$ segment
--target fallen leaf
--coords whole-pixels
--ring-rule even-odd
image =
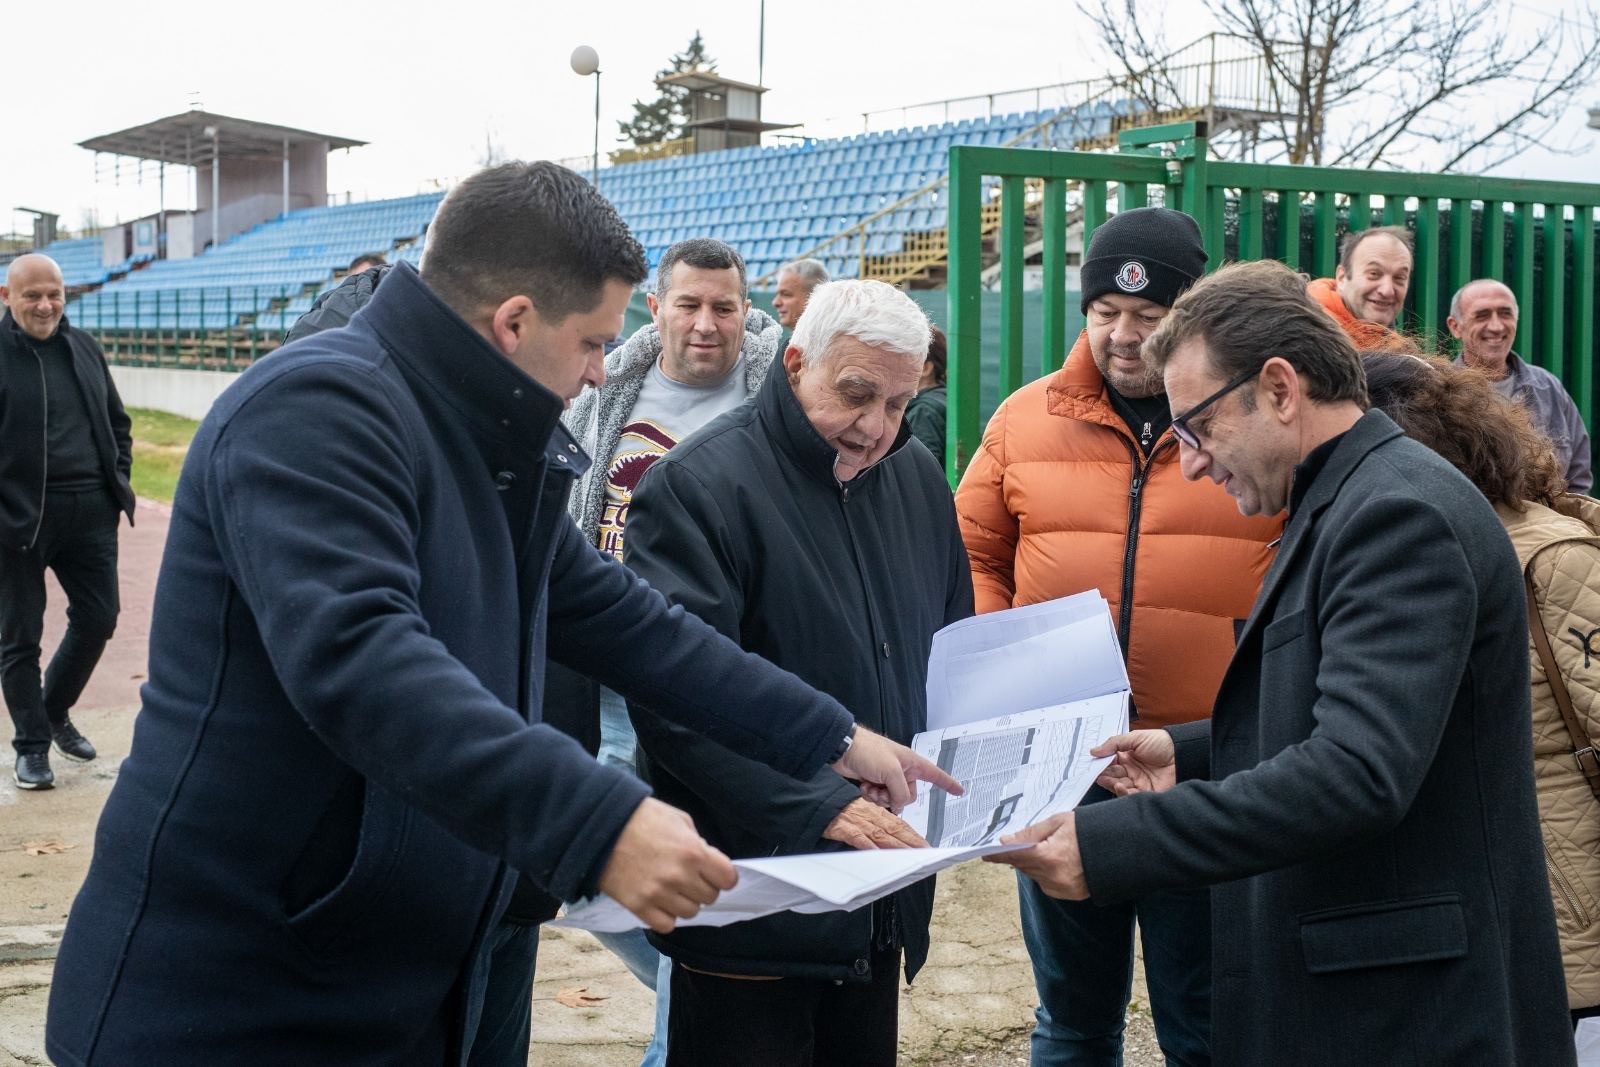
[[[556,1001],[570,1008],[593,1007],[609,999],[609,995],[592,994],[588,992],[587,987],[561,988],[555,996]]]
[[[76,846],[58,841],[44,841],[42,842],[27,842],[22,845],[22,850],[28,855],[40,856],[61,853]]]

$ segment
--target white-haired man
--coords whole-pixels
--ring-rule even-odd
[[[845,281],[819,286],[782,359],[782,373],[771,373],[753,402],[717,418],[652,465],[632,499],[624,561],[669,597],[752,651],[840,699],[865,724],[903,742],[925,726],[925,667],[934,632],[973,611],[972,579],[948,489],[937,463],[911,440],[902,415],[916,391],[930,339],[928,320],[908,297],[880,281]],[[673,960],[667,1063],[699,1066],[893,1063],[896,1049],[898,976],[902,953],[909,978],[927,957],[932,879],[852,913],[786,914],[718,929],[700,928],[651,939]],[[825,838],[858,848],[921,842],[909,828],[865,797],[858,785],[831,772],[788,782],[721,745],[670,727],[631,702],[647,774],[658,795],[690,810],[699,828],[734,857],[818,850]]]
[[[1593,486],[1590,437],[1581,414],[1559,378],[1544,368],[1524,361],[1512,349],[1517,332],[1519,310],[1516,296],[1509,287],[1491,278],[1470,281],[1453,296],[1446,326],[1461,345],[1456,362],[1482,370],[1501,394],[1524,405],[1538,428],[1551,439],[1570,492],[1588,494]]]
[[[773,306],[780,324],[786,330],[794,330],[816,286],[829,282],[830,277],[826,268],[819,260],[807,258],[785,263],[779,269],[773,301]]]

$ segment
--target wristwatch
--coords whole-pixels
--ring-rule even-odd
[[[853,722],[833,754],[827,762],[830,766],[844,758],[852,746],[857,729],[857,724]]]

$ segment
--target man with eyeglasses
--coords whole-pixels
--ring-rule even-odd
[[[1146,358],[1162,371],[1178,430],[1184,476],[1222,485],[1244,514],[1289,513],[1284,537],[1220,688],[1211,720],[1113,737],[1095,752],[1117,758],[1100,778],[1122,798],[1048,819],[1014,837],[1036,847],[1004,855],[1052,895],[1109,905],[1174,888],[1213,886],[1214,1059],[1225,1064],[1573,1064],[1575,1055],[1536,806],[1531,747],[1525,593],[1515,553],[1492,506],[1454,467],[1370,406],[1362,361],[1347,336],[1308,298],[1296,273],[1271,261],[1230,265],[1193,287],[1146,345]]]
[[[1093,234],[1080,274],[1086,328],[1060,370],[1013,393],[997,410],[957,492],[956,505],[973,570],[977,611],[995,611],[1098,588],[1115,612],[1140,726],[1167,726],[1207,717],[1233,647],[1235,625],[1247,617],[1282,527],[1275,517],[1244,518],[1214,485],[1184,481],[1164,385],[1146,366],[1140,350],[1180,293],[1202,275],[1207,258],[1196,221],[1177,210],[1144,208],[1120,212]],[[1133,968],[1133,929],[1138,920],[1158,1039],[1170,1064],[1209,1064],[1211,954],[1209,896],[1204,888],[1157,894],[1107,907],[1051,899],[1031,879],[1019,879],[1023,927],[1040,997],[1031,1049],[1033,1065],[1118,1063]],[[1108,800],[1111,794],[1096,788],[1085,803]]]

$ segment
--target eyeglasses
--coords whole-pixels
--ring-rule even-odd
[[[1182,443],[1192,449],[1200,449],[1199,438],[1189,426],[1189,422],[1234,390],[1260,375],[1261,368],[1256,368],[1231,380],[1216,392],[1172,420],[1171,427],[1174,436]]]

